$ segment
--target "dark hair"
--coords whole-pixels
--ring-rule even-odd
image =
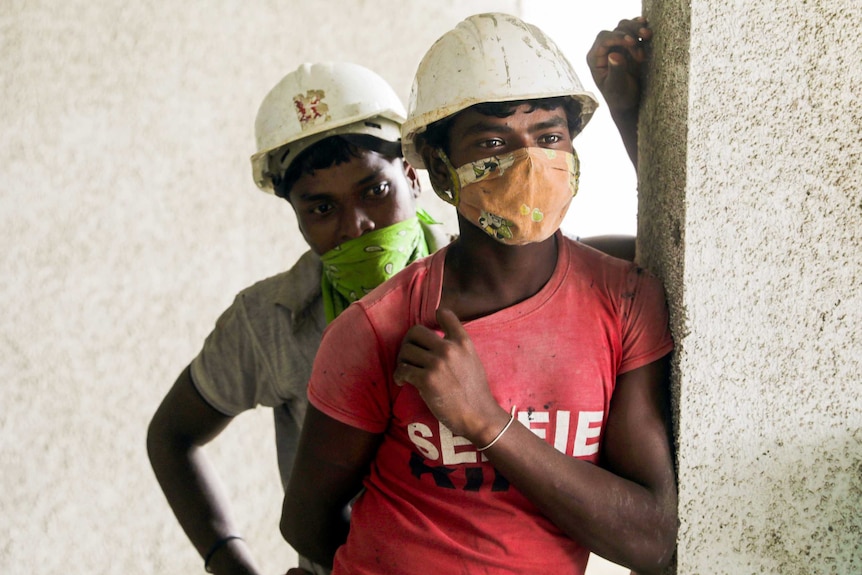
[[[464,110],[474,110],[482,115],[503,118],[513,115],[518,107],[525,104],[529,106],[528,113],[537,109],[548,110],[553,110],[563,106],[566,113],[569,132],[573,136],[581,131],[581,104],[572,98],[562,96],[557,97],[500,102],[486,102],[475,104]],[[416,147],[420,148],[425,142],[432,147],[442,149],[446,154],[450,153],[448,142],[449,131],[458,113],[430,124],[424,133],[417,135]]]
[[[291,164],[281,177],[273,177],[273,187],[276,195],[289,200],[289,192],[298,179],[304,174],[313,175],[316,170],[325,169],[348,162],[355,158],[360,158],[364,153],[369,151],[377,153],[391,160],[402,157],[401,146],[400,142],[391,142],[380,139],[374,136],[357,134],[343,134],[329,137],[317,142],[301,152]]]

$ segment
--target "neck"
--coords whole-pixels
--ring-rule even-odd
[[[520,302],[536,294],[548,282],[556,267],[558,248],[556,235],[542,242],[518,246],[505,245],[495,240],[468,222],[460,220],[460,238],[450,246],[446,258],[441,306],[451,308],[461,320],[466,320],[490,314]]]

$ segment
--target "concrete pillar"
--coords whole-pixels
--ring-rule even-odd
[[[754,2],[654,1],[645,4],[656,35],[650,85],[641,124],[639,246],[645,264],[666,280],[677,348],[674,381],[681,521],[677,559],[677,573],[862,573],[862,296],[862,71],[855,31],[862,17],[862,3],[851,1]]]

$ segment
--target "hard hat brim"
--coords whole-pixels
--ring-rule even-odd
[[[299,140],[288,142],[256,153],[250,157],[252,167],[253,177],[257,186],[267,192],[274,193],[272,181],[273,171],[270,164],[271,153],[279,150],[279,154],[288,154],[286,159],[280,162],[280,168],[282,172],[287,169],[294,159],[300,155],[304,150],[327,138],[340,135],[363,135],[372,136],[385,141],[396,143],[401,140],[401,126],[400,119],[396,120],[383,116],[379,116],[355,121],[336,127],[331,127],[310,135]]]

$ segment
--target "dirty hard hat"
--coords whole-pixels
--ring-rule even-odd
[[[331,136],[351,134],[374,136],[384,141],[398,142],[400,138],[400,127],[405,117],[403,104],[389,84],[377,74],[359,65],[340,62],[306,63],[287,75],[267,94],[259,108],[255,124],[257,151],[251,158],[254,182],[263,190],[273,193],[272,176],[280,177],[298,154],[313,144]]]
[[[596,98],[584,89],[572,66],[552,40],[538,28],[511,15],[499,13],[486,13],[470,16],[440,38],[427,52],[417,68],[409,100],[407,119],[402,127],[402,145],[405,158],[416,167],[426,167],[413,141],[429,125],[479,103],[513,101],[554,97],[570,97],[579,103],[580,113],[578,125],[583,129],[598,105]]]

